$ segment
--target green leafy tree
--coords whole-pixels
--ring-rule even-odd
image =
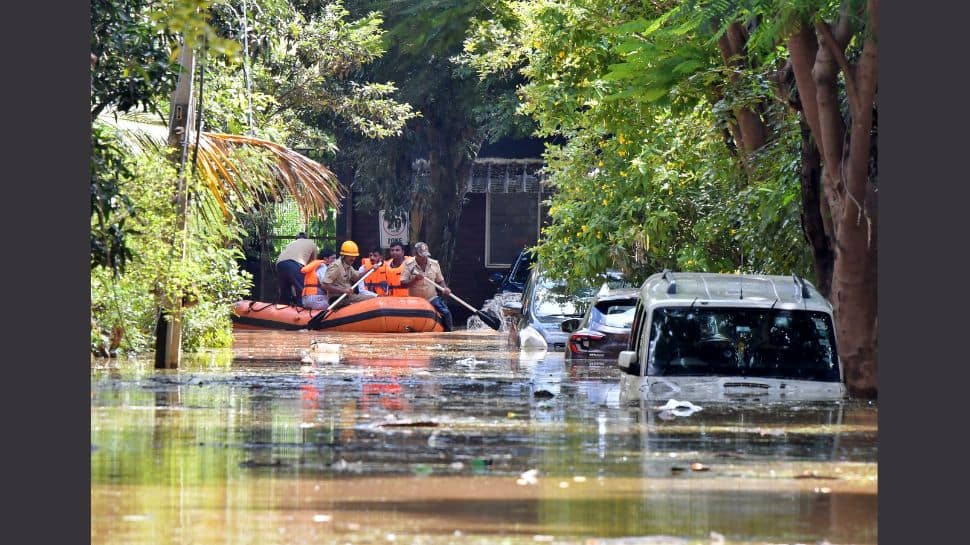
[[[346,130],[368,139],[377,139],[399,134],[404,123],[415,116],[411,106],[391,98],[396,92],[395,84],[374,82],[361,78],[363,67],[376,61],[384,52],[381,41],[384,34],[380,12],[367,12],[357,19],[350,19],[348,11],[339,0],[313,6],[281,0],[262,0],[246,3],[234,0],[213,7],[213,23],[225,34],[246,43],[249,56],[240,62],[214,62],[210,64],[209,106],[206,110],[206,125],[222,132],[247,133],[281,142],[293,147],[318,149],[332,154],[337,151],[334,130]]]
[[[185,347],[191,349],[208,343],[225,344],[229,338],[229,302],[239,298],[249,284],[248,276],[239,272],[237,262],[242,231],[241,215],[254,212],[262,203],[292,195],[308,215],[320,215],[337,204],[343,190],[334,175],[323,166],[266,138],[200,131],[190,143],[185,173],[188,198],[185,229],[179,226],[174,200],[176,172],[167,161],[167,127],[133,112],[138,107],[163,117],[166,107],[161,93],[151,94],[149,85],[139,100],[124,104],[108,97],[91,108],[103,112],[95,121],[95,151],[92,166],[92,222],[93,228],[92,275],[92,348],[103,355],[119,347],[130,352],[145,350],[159,308],[177,312],[185,324]],[[268,110],[256,109],[254,122],[268,128],[262,134],[291,142],[312,129],[314,117],[326,115],[371,137],[394,129],[410,111],[406,105],[380,99],[385,90],[368,90],[354,94],[360,86],[339,74],[333,64],[342,57],[345,66],[364,63],[380,52],[375,35],[379,17],[346,24],[340,3],[327,3],[324,16],[308,20],[288,3],[268,0],[262,5],[248,4],[269,19],[254,18],[258,28],[254,35],[281,39],[257,40],[253,65],[267,78],[255,80],[268,89],[282,82],[308,97],[328,96],[303,108],[301,98],[286,104],[284,93],[261,95]],[[182,35],[186,47],[197,48],[202,62],[198,79],[200,108],[207,106],[205,82],[218,91],[220,79],[231,80],[225,71],[234,70],[234,50],[213,12],[230,5],[198,0],[175,0],[158,4],[138,4],[140,12],[118,23],[152,21],[154,31],[167,36]],[[227,100],[213,100],[210,122],[221,130],[236,128],[242,118],[249,124],[249,108]],[[289,20],[293,37],[263,26]],[[106,76],[104,88],[125,84]],[[109,57],[124,55],[125,51],[111,50]],[[259,50],[257,44],[266,44],[272,51]],[[113,3],[98,8],[118,10]],[[283,70],[289,62],[300,69]]]
[[[345,169],[353,174],[362,195],[358,206],[395,212],[410,211],[413,237],[427,241],[433,253],[447,272],[451,262],[469,173],[482,143],[513,132],[516,124],[526,120],[514,120],[513,83],[497,78],[481,82],[465,66],[457,65],[452,59],[460,53],[467,28],[475,18],[488,16],[491,2],[447,0],[404,1],[400,0],[358,0],[347,4],[352,13],[383,12],[388,30],[384,40],[388,52],[366,70],[374,78],[398,82],[401,99],[412,105],[421,115],[409,121],[401,136],[375,143],[355,138],[345,138],[341,147],[352,152]],[[414,179],[414,171],[417,160],[427,160],[428,180]]]
[[[537,249],[552,273],[578,284],[610,267],[622,268],[638,280],[665,266],[685,270],[805,270],[807,262],[804,244],[800,244],[797,221],[790,221],[798,178],[791,175],[792,141],[780,136],[791,132],[793,117],[771,101],[764,74],[727,66],[714,44],[713,30],[693,21],[668,30],[665,26],[664,5],[632,8],[623,2],[593,0],[570,2],[511,2],[504,5],[513,18],[480,22],[466,41],[462,62],[482,75],[519,71],[528,81],[519,88],[520,112],[536,120],[540,136],[563,138],[564,144],[547,148],[549,181],[558,191],[551,200],[552,224],[545,229]],[[757,124],[779,127],[770,140],[763,136],[755,146],[744,142],[737,112],[758,111]],[[751,217],[752,202],[780,206],[763,218]],[[736,84],[728,85],[727,71],[741,73]],[[638,52],[635,47],[650,40],[649,52]]]
[[[91,206],[92,212],[90,238],[91,251],[90,262],[92,267],[103,267],[112,271],[116,274],[123,273],[126,263],[130,261],[132,254],[126,242],[126,235],[131,232],[127,224],[135,212],[135,208],[129,197],[122,192],[122,185],[133,176],[124,161],[124,153],[119,143],[105,127],[96,125],[92,131],[92,157],[90,166],[91,180]]]
[[[555,274],[577,282],[609,266],[639,269],[641,275],[660,267],[805,273],[812,263],[819,288],[833,297],[849,387],[856,393],[875,394],[875,114],[876,2],[690,1],[637,5],[607,0],[568,1],[507,2],[514,24],[481,24],[466,42],[467,63],[482,74],[517,69],[529,80],[520,88],[521,112],[537,120],[540,135],[563,137],[567,143],[547,152],[550,179],[559,191],[551,202],[552,223],[536,248]]]
[[[801,167],[802,227],[811,248],[819,287],[833,302],[847,384],[856,395],[875,396],[877,391],[876,343],[877,339],[877,281],[878,191],[876,170],[878,29],[878,0],[801,0],[796,2],[702,0],[685,2],[664,15],[667,28],[705,24],[714,29],[719,49],[725,41],[735,45],[726,59],[729,66],[773,66],[777,94],[798,113],[801,137]],[[726,80],[734,84],[733,75]]]
[[[100,355],[111,355],[118,349],[127,354],[146,352],[152,348],[154,329],[161,301],[177,299],[185,306],[183,346],[187,350],[209,347],[229,347],[231,340],[230,305],[247,291],[251,283],[248,273],[239,270],[235,260],[240,256],[232,233],[204,219],[199,210],[200,200],[190,206],[188,230],[182,233],[176,228],[174,168],[163,155],[143,153],[125,156],[125,168],[131,175],[119,181],[120,191],[130,197],[132,206],[139,212],[131,220],[137,228],[126,238],[132,253],[123,274],[113,274],[110,268],[98,267],[91,270],[92,350]],[[173,259],[173,245],[158,243],[167,240],[181,241],[184,236],[189,249],[185,262]]]

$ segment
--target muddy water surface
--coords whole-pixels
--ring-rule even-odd
[[[690,416],[679,416],[650,405],[621,406],[617,401],[618,369],[610,362],[565,366],[561,353],[530,354],[507,350],[504,335],[488,330],[399,336],[302,332],[237,332],[234,351],[193,356],[179,371],[155,371],[147,359],[96,363],[92,370],[92,544],[484,543],[683,544],[692,543],[877,543],[877,408],[869,402],[708,405]]]

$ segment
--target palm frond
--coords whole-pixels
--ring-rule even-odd
[[[283,146],[270,141],[252,137],[219,133],[203,132],[200,137],[197,161],[197,175],[226,218],[232,214],[231,202],[248,209],[268,200],[279,200],[288,195],[293,197],[304,214],[310,216],[325,216],[328,208],[337,208],[346,190],[331,170],[323,165]],[[115,127],[123,144],[137,152],[164,152],[167,146],[168,129],[163,125],[126,115],[102,114],[97,120]],[[260,150],[264,153],[255,154],[255,163],[237,160],[233,153],[240,149]],[[188,152],[191,158],[195,143]]]

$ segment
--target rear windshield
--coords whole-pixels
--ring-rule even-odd
[[[616,328],[631,328],[636,307],[637,298],[631,298],[629,299],[622,299],[603,301],[598,302],[591,311],[590,318],[590,325],[599,324]]]
[[[528,279],[534,259],[530,253],[522,253],[513,265],[513,269],[511,272],[511,277],[510,281],[519,285],[524,285]]]
[[[647,374],[655,376],[697,376],[726,375],[825,381],[839,381],[839,372],[831,316],[821,311],[727,308],[692,308],[672,307],[654,309],[650,330]]]

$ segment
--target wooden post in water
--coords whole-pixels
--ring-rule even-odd
[[[184,40],[179,58],[180,69],[177,84],[172,96],[168,143],[170,149],[170,157],[177,166],[176,238],[173,259],[180,263],[185,261],[187,247],[185,233],[187,222],[187,201],[186,164],[189,140],[192,130],[193,111],[192,104],[193,100],[194,48],[187,45]],[[155,368],[175,369],[179,367],[181,352],[181,299],[169,300],[165,293],[156,329],[156,341]]]

